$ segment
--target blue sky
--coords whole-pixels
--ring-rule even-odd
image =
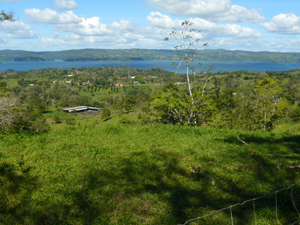
[[[200,38],[200,42],[208,43],[210,49],[261,51],[300,52],[300,0],[290,0],[282,1],[276,0],[150,0],[12,0],[0,0],[0,10],[9,11],[13,10],[17,18],[15,22],[6,21],[0,23],[0,49],[16,49],[38,51],[51,51],[88,48],[124,49],[133,48],[168,49],[172,48],[176,44],[163,41],[164,37],[174,28],[180,30],[181,20],[188,20],[194,23],[193,28],[202,31],[196,34],[196,38]]]

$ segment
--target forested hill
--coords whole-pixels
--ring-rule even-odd
[[[81,50],[49,51],[39,52],[16,50],[0,50],[0,61],[51,61],[55,60],[74,61],[122,61],[145,60],[179,60],[175,50],[151,49],[83,49]],[[210,61],[231,61],[254,62],[277,62],[300,63],[300,53],[267,52],[236,51],[222,50],[214,50],[209,49],[205,50],[199,50],[195,60]]]

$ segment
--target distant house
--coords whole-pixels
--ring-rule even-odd
[[[34,86],[34,84],[29,84],[29,86]]]
[[[181,82],[174,82],[175,85],[183,85],[185,83]]]
[[[55,84],[59,81],[56,80],[52,82],[54,83],[52,84]]]
[[[132,82],[135,84],[139,84],[139,82],[137,81]]]
[[[75,107],[70,107],[62,109],[63,112],[65,112],[69,113],[74,111],[77,112],[91,111],[99,111],[100,108],[93,107],[87,106],[77,106]]]
[[[120,83],[118,82],[113,84],[115,85],[113,86],[120,86]]]
[[[133,79],[137,76],[132,76],[129,78]]]

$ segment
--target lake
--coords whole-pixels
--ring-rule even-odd
[[[109,62],[87,61],[37,61],[39,62],[31,61],[25,62],[7,61],[3,61],[0,65],[0,71],[2,72],[11,69],[18,71],[26,71],[34,69],[35,70],[46,68],[57,68],[59,69],[76,67],[74,68],[90,67],[113,66],[124,65],[135,68],[145,70],[156,67],[161,68],[165,70],[174,72],[177,70],[176,67],[171,65],[173,61],[151,61],[146,60],[144,61],[120,62]],[[214,72],[223,71],[236,71],[240,70],[255,71],[282,71],[291,70],[295,69],[300,68],[300,63],[283,63],[261,62],[240,62],[218,61],[201,61],[203,70],[208,65],[212,65],[215,67]],[[178,69],[177,73],[185,73],[186,70],[184,65],[182,64],[180,68]],[[199,62],[193,62],[192,65],[197,66]]]

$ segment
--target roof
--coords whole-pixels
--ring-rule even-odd
[[[99,108],[87,106],[77,106],[73,107],[63,108],[62,111],[66,111],[70,112],[75,111],[83,111],[91,109],[92,110],[99,110]]]
[[[67,112],[78,111],[86,110],[89,108],[86,106],[77,106],[75,107],[71,107],[62,109],[62,111],[69,111]]]

